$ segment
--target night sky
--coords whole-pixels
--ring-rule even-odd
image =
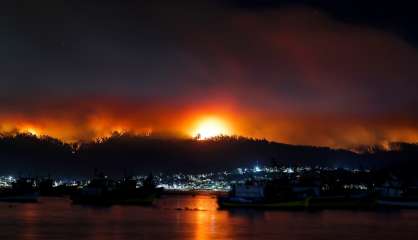
[[[393,3],[388,4],[378,1],[312,1],[202,0],[198,1],[80,0],[8,0],[0,2],[0,132],[29,131],[53,136],[66,141],[86,140],[107,135],[112,131],[133,131],[139,133],[156,133],[178,135],[190,135],[192,124],[207,116],[214,116],[228,123],[231,134],[267,139],[286,143],[349,147],[361,144],[386,143],[392,141],[418,142],[418,20],[412,4]]]

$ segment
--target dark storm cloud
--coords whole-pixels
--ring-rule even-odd
[[[321,1],[81,1],[42,0],[38,1],[3,1],[0,40],[0,116],[4,119],[18,118],[23,122],[41,122],[44,128],[49,128],[47,123],[66,120],[71,129],[80,128],[74,133],[64,135],[70,139],[98,135],[91,128],[91,119],[102,115],[112,123],[118,119],[130,126],[136,122],[143,127],[168,125],[161,118],[177,119],[188,109],[209,105],[231,105],[239,119],[240,133],[297,143],[342,145],[346,146],[362,140],[368,143],[390,140],[417,141],[418,129],[414,123],[418,119],[417,104],[418,53],[415,46],[415,33],[404,19],[412,19],[414,15],[399,15],[409,12],[407,7],[399,5],[393,9],[383,3],[376,5],[365,4],[360,6],[343,1],[338,4]],[[385,13],[393,16],[391,21],[381,17]],[[349,134],[339,129],[358,129]],[[315,119],[316,126],[306,124]]]

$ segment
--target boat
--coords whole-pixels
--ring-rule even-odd
[[[265,208],[290,210],[301,209],[313,210],[318,209],[370,209],[376,206],[376,197],[366,191],[348,191],[339,193],[335,191],[322,192],[318,183],[313,182],[299,183],[291,183],[285,179],[275,179],[277,180],[268,181],[263,184],[252,183],[241,185],[234,185],[227,197],[218,197],[218,205],[222,208]]]
[[[137,187],[137,180],[130,178],[125,178],[117,184],[112,192],[111,192],[113,204],[118,205],[152,205],[155,199],[159,193],[159,189],[157,189],[153,181],[153,177],[149,175],[142,183],[142,187]]]
[[[72,194],[71,194],[70,198],[74,204],[97,205],[111,205],[112,203],[111,193],[114,183],[114,182],[109,179],[103,174],[99,174],[95,173],[93,179],[91,179],[87,185],[79,189]]]
[[[378,190],[380,195],[377,201],[378,206],[389,208],[418,208],[418,190],[416,186],[411,186],[407,187],[403,186],[401,182],[394,178],[392,178],[384,183]]]
[[[386,207],[389,208],[418,208],[418,198],[407,198],[399,197],[395,197],[393,198],[382,198],[377,200],[377,204],[380,206]]]
[[[39,193],[35,190],[34,185],[34,181],[33,179],[25,178],[21,178],[16,181],[17,182],[12,183],[12,184],[11,188],[4,188],[0,190],[0,201],[7,202],[18,202],[22,203],[29,202],[36,202],[38,201]]]
[[[218,197],[218,204],[221,209],[232,208],[246,208],[269,209],[284,209],[292,210],[303,209],[308,207],[310,198],[299,200],[276,201],[266,201],[262,200],[258,201],[252,201],[245,199],[237,199],[225,197]]]
[[[232,186],[232,189],[227,196],[218,196],[218,204],[221,209],[236,208],[246,208],[269,209],[275,209],[292,210],[303,209],[307,208],[309,204],[310,196],[295,194],[290,195],[288,194],[277,197],[272,198],[265,195],[265,187],[263,184],[255,183],[248,183],[244,184],[237,184]]]
[[[141,187],[137,188],[137,181],[132,178],[125,178],[121,181],[117,182],[109,179],[102,174],[95,176],[88,185],[80,189],[71,195],[71,199],[74,204],[97,205],[109,206],[112,205],[152,205],[158,193],[153,182],[150,178],[145,179]]]
[[[309,202],[308,208],[311,209],[368,209],[372,208],[376,205],[376,201],[374,197],[366,195],[364,196],[350,196],[345,195],[343,196],[324,196],[311,198]]]

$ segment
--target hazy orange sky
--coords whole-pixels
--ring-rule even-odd
[[[224,100],[214,104],[200,103],[185,105],[168,103],[159,105],[122,102],[111,100],[106,104],[102,104],[103,98],[96,101],[85,99],[79,103],[59,103],[41,104],[39,109],[33,109],[33,112],[25,113],[2,114],[1,131],[6,132],[12,132],[17,130],[23,132],[30,132],[40,135],[48,135],[68,141],[88,140],[109,135],[114,131],[122,132],[128,131],[146,135],[157,134],[187,137],[193,137],[196,125],[204,119],[214,117],[223,121],[231,134],[267,139],[286,143],[330,146],[335,147],[352,147],[362,144],[382,144],[392,141],[416,142],[418,138],[417,123],[401,115],[380,117],[379,119],[359,117],[355,115],[309,114],[298,114],[286,112],[281,113],[271,111],[246,109],[231,105]]]
[[[222,5],[219,1],[179,2],[157,1],[134,8],[128,2],[115,6],[110,1],[97,8],[86,5],[82,8],[74,7],[72,12],[66,11],[57,3],[46,9],[33,2],[14,13],[24,21],[10,21],[7,33],[0,38],[0,47],[7,52],[0,57],[3,64],[0,73],[0,132],[27,131],[49,135],[68,141],[87,140],[108,135],[113,131],[131,131],[143,134],[167,134],[190,136],[195,125],[205,117],[217,117],[226,122],[232,134],[261,138],[288,143],[346,147],[395,141],[418,142],[418,54],[416,46],[396,33],[365,24],[343,22],[320,9],[299,5],[254,11]],[[76,0],[74,6],[84,5]]]

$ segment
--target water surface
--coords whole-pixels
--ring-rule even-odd
[[[44,240],[57,239],[113,239],[117,240],[134,239],[282,239],[377,239],[381,240],[390,239],[418,239],[418,210],[410,210],[383,212],[337,211],[303,212],[239,210],[233,211],[217,210],[216,197],[203,196],[168,196],[158,200],[154,207],[127,206],[117,206],[105,208],[72,205],[70,201],[64,198],[42,198],[38,204],[16,204],[0,203],[0,239],[23,239],[27,240],[40,239]]]

